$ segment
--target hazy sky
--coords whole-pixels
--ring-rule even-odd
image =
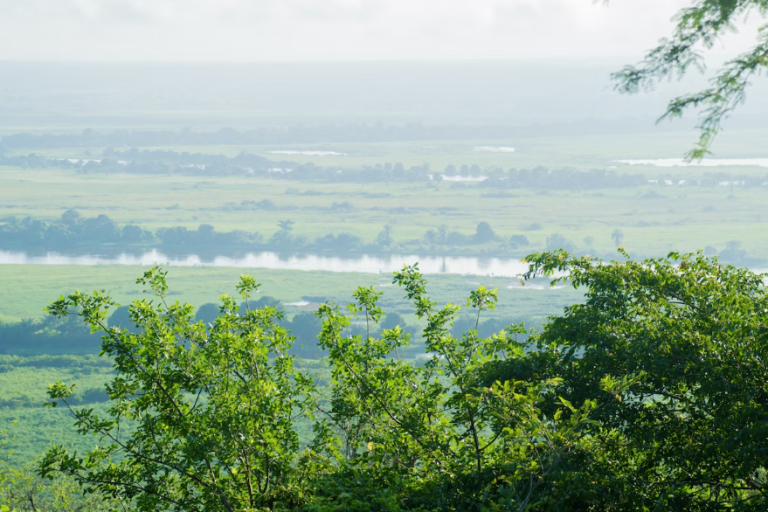
[[[244,61],[309,60],[519,58],[637,57],[671,29],[670,19],[679,7],[692,4],[690,0],[612,0],[608,6],[592,0],[0,0],[0,60],[129,60]]]

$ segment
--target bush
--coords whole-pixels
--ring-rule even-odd
[[[132,332],[137,332],[137,330],[130,315],[130,306],[121,306],[116,308],[109,318],[108,323],[109,327],[120,327],[128,330]]]
[[[315,358],[322,357],[322,352],[317,345],[317,337],[322,327],[322,323],[318,316],[311,312],[304,312],[296,314],[289,322],[282,323],[296,338],[296,342],[293,346],[291,352],[306,358]]]
[[[513,235],[510,237],[510,241],[515,244],[521,247],[526,247],[529,245],[529,241],[525,235]]]
[[[213,324],[218,317],[220,313],[220,305],[213,303],[202,304],[198,310],[195,316],[195,321],[202,321],[205,325],[209,325]]]
[[[761,478],[768,449],[768,404],[764,391],[768,357],[764,328],[768,323],[768,292],[761,276],[695,255],[671,254],[665,259],[605,263],[593,257],[574,257],[560,250],[526,257],[531,266],[524,279],[547,275],[586,289],[585,300],[568,307],[529,338],[522,324],[501,330],[502,321],[483,318],[496,305],[497,291],[479,287],[468,295],[469,316],[450,303],[441,307],[426,294],[426,282],[415,265],[394,274],[423,324],[424,357],[414,362],[400,357],[412,340],[395,313],[388,320],[378,303],[382,295],[372,287],[358,288],[348,309],[328,302],[320,306],[318,347],[327,351],[331,384],[326,390],[317,389],[319,365],[294,365],[293,344],[280,311],[270,306],[238,314],[236,300],[224,296],[220,315],[208,330],[193,321],[192,306],[144,300],[133,303],[140,334],[98,326],[110,297],[75,293],[51,305],[54,316],[81,309],[87,323],[104,331],[103,352],[114,359],[116,376],[108,386],[113,399],[104,419],[88,408],[73,410],[81,434],[95,434],[108,442],[80,456],[59,445],[50,449],[40,464],[41,475],[61,473],[81,480],[85,488],[133,499],[137,510],[424,510],[764,510],[768,502]],[[139,280],[161,297],[168,295],[165,274],[154,268]],[[49,388],[50,405],[73,400],[73,387],[58,382]],[[255,281],[246,275],[237,287],[243,299],[256,289]],[[302,447],[297,430],[311,424],[315,438]],[[290,321],[299,328],[314,321],[305,313]],[[116,436],[128,413],[139,420]]]
[[[574,248],[574,244],[570,240],[566,239],[563,235],[559,234],[553,234],[548,236],[546,240],[546,249],[549,251],[554,251],[560,249],[567,251],[572,251]]]
[[[496,235],[488,222],[483,221],[478,224],[474,238],[474,242],[478,244],[488,243],[496,239]]]
[[[120,505],[111,501],[109,497],[100,493],[83,495],[79,486],[75,479],[61,475],[57,475],[50,480],[39,476],[36,472],[36,468],[31,464],[18,468],[10,465],[2,460],[2,453],[0,453],[0,510],[9,510],[13,512],[107,512]]]
[[[291,339],[277,321],[283,317],[273,306],[238,314],[235,300],[224,296],[221,314],[209,330],[194,322],[192,306],[143,300],[133,303],[139,334],[107,327],[102,349],[114,359],[116,376],[108,386],[114,405],[103,422],[88,408],[73,410],[82,433],[95,433],[110,443],[83,455],[69,453],[63,445],[50,449],[41,463],[41,475],[63,474],[79,479],[87,489],[108,492],[124,499],[133,496],[136,510],[207,510],[368,508],[373,503],[395,510],[421,504],[425,509],[468,508],[479,504],[508,508],[539,489],[540,476],[555,470],[563,456],[574,449],[567,446],[591,405],[562,421],[542,423],[535,404],[552,391],[555,381],[543,380],[519,395],[510,385],[478,388],[471,379],[491,354],[524,354],[523,347],[509,335],[483,340],[470,332],[460,340],[448,335],[448,326],[459,309],[452,305],[438,311],[424,294],[422,276],[412,267],[395,276],[429,325],[424,332],[428,351],[440,355],[419,366],[398,357],[398,349],[407,346],[409,338],[394,313],[379,338],[375,336],[383,314],[376,304],[380,294],[369,288],[357,289],[351,317],[332,304],[322,304],[316,318],[298,314],[290,324],[316,332],[321,321],[319,346],[328,351],[333,383],[327,399],[319,397],[309,374],[293,366]],[[111,302],[107,296],[74,294],[55,302],[49,310],[57,316],[79,308],[90,325]],[[294,420],[324,411],[314,424],[315,440],[302,452]],[[481,312],[495,307],[496,291],[480,288],[470,295],[469,303]],[[165,274],[154,268],[139,280],[163,298],[166,294]],[[72,387],[59,382],[48,389],[52,405],[74,400]],[[495,482],[506,467],[527,467],[521,472],[506,474],[520,485],[517,492],[502,491]],[[518,424],[537,437],[558,436],[557,446],[544,447],[504,426]],[[123,409],[142,419],[117,437]],[[244,299],[257,287],[252,278],[244,277],[238,288]],[[357,316],[366,334],[344,335]],[[435,445],[428,439],[445,439]],[[509,450],[513,442],[521,448]],[[213,469],[197,472],[196,467]]]

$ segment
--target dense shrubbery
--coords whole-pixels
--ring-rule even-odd
[[[106,512],[112,510],[115,503],[110,503],[100,494],[83,495],[75,479],[57,475],[52,479],[42,478],[36,473],[34,465],[30,463],[21,468],[8,464],[3,458],[3,441],[0,441],[0,511],[7,512]]]
[[[251,309],[246,296],[258,285],[245,277],[237,289],[247,300],[244,315],[236,300],[224,297],[219,317],[209,325],[195,324],[192,306],[136,301],[130,315],[139,328],[135,333],[104,325],[107,296],[75,294],[52,305],[51,313],[61,316],[76,308],[89,324],[104,332],[103,350],[114,358],[117,376],[108,387],[114,408],[104,419],[88,409],[74,411],[82,432],[97,434],[105,441],[84,457],[57,446],[48,452],[41,466],[43,474],[70,474],[89,488],[129,499],[138,510],[430,510],[682,510],[691,511],[764,510],[768,502],[768,482],[763,475],[768,428],[765,327],[768,322],[768,297],[762,277],[691,254],[641,262],[604,262],[559,251],[532,256],[529,277],[556,272],[587,291],[585,303],[569,307],[528,339],[521,325],[494,333],[476,330],[484,311],[494,308],[497,292],[480,287],[467,298],[474,322],[449,303],[441,308],[426,295],[426,283],[416,268],[408,267],[394,276],[427,326],[421,332],[429,357],[419,365],[400,356],[411,340],[396,316],[384,317],[374,288],[358,288],[348,314],[330,302],[319,307],[320,345],[329,352],[330,389],[320,388],[311,368],[294,366],[289,339],[276,308]],[[167,292],[163,273],[153,269],[141,280],[163,298]],[[305,447],[298,442],[297,422],[314,422],[315,439]],[[53,404],[71,400],[71,387],[58,382],[48,390]],[[133,430],[118,439],[116,430],[131,423]],[[349,328],[355,321],[362,332],[350,335]]]

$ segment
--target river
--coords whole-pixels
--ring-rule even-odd
[[[349,272],[382,274],[401,269],[406,264],[419,263],[419,268],[423,274],[448,274],[515,277],[527,271],[528,265],[518,259],[466,257],[444,257],[409,255],[339,257],[308,254],[285,255],[272,252],[249,253],[239,257],[218,256],[204,259],[198,255],[170,256],[156,250],[152,250],[139,255],[122,253],[114,256],[82,255],[69,255],[51,252],[41,255],[33,255],[22,252],[0,251],[0,264],[9,265],[113,265],[183,267],[222,267],[341,272]]]

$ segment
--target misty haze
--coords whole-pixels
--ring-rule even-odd
[[[768,4],[763,0],[368,0],[153,0],[0,0],[0,399],[0,512],[301,511],[756,511],[768,508],[768,329],[768,125]]]

